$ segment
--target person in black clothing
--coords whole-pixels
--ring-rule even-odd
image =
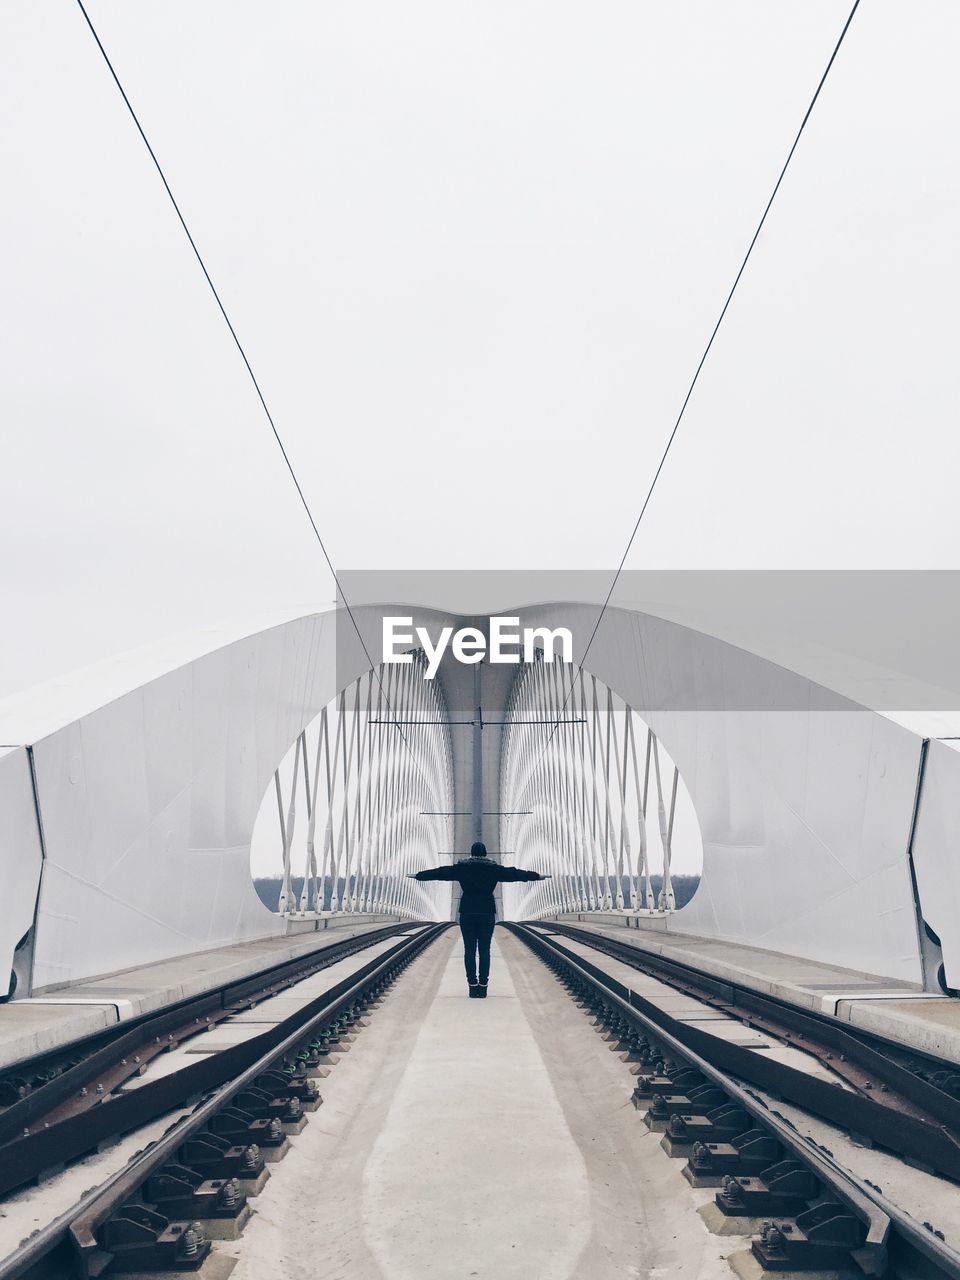
[[[490,964],[490,948],[496,917],[494,890],[498,882],[535,881],[550,878],[533,871],[500,865],[489,858],[484,844],[478,841],[472,845],[471,856],[452,865],[421,871],[412,877],[420,881],[457,881],[462,891],[459,907],[459,922],[464,944],[465,969],[471,998],[486,998]]]

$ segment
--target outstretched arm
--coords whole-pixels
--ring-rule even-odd
[[[409,878],[414,878],[420,881],[450,881],[456,879],[455,870],[453,866],[443,866],[425,870],[412,874]]]
[[[544,880],[552,877],[548,875],[543,875],[534,871],[516,867],[502,866],[499,868],[498,881],[503,882],[528,881],[533,881]]]

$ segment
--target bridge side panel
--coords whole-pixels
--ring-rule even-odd
[[[953,989],[960,989],[960,849],[960,742],[951,739],[943,741],[932,740],[929,744],[913,842],[913,860],[923,921],[939,936],[946,984]]]
[[[917,735],[773,663],[708,635],[653,616],[614,607],[608,608],[589,653],[589,668],[648,721],[679,768],[693,800],[703,839],[702,883],[691,902],[668,920],[671,931],[706,935],[919,984],[922,971],[909,859],[910,836],[922,740]],[[572,626],[576,646],[590,636],[598,616],[594,606],[545,605],[525,612],[524,623]]]
[[[275,768],[292,741],[333,692],[333,620],[322,614],[242,639],[119,698],[35,744],[34,754],[47,854],[42,880],[35,945],[33,987],[35,991],[227,943],[268,936],[281,930],[281,922],[259,902],[249,873],[250,842],[257,811]]]
[[[20,739],[33,744],[37,797],[43,825],[45,853],[34,934],[32,988],[37,991],[223,945],[266,937],[281,931],[285,924],[259,902],[250,873],[250,848],[257,812],[278,766],[303,729],[339,691],[368,668],[364,649],[338,628],[334,610],[287,620],[255,634],[242,634],[197,657],[170,664],[166,643],[142,660],[109,664],[125,682],[127,665],[141,671],[149,658],[150,673],[135,688],[123,682],[110,700],[103,700],[102,684],[92,686],[93,705],[76,714],[87,692],[85,672],[71,678],[73,718]],[[370,607],[353,611],[372,653],[379,643],[381,609]],[[21,715],[60,696],[57,687],[26,696]],[[415,623],[448,622],[446,616],[401,607],[392,611],[415,616]],[[1,873],[9,860],[3,850]]]
[[[701,770],[695,801],[704,839],[704,879],[694,899],[669,922],[671,930],[704,933],[881,976],[919,983],[921,978],[915,911],[907,854],[921,743],[868,711],[743,713],[740,731],[754,719],[754,732],[730,747],[722,777],[725,792]],[[729,727],[706,715],[699,728],[700,745],[728,739]],[[674,750],[671,716],[650,717],[683,772],[684,749]]]
[[[0,864],[0,997],[10,994],[15,949],[32,926],[41,876],[42,850],[27,749],[20,747],[0,748],[0,812],[3,816]]]

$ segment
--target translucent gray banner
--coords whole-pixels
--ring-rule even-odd
[[[960,736],[960,579],[953,571],[626,571],[610,595],[614,571],[496,570],[475,572],[364,570],[339,572],[342,595],[351,609],[338,609],[338,683],[342,687],[370,664],[382,661],[383,617],[407,617],[427,631],[434,646],[443,628],[477,627],[487,638],[490,616],[517,617],[521,626],[568,627],[572,634],[574,663],[619,665],[634,690],[639,681],[652,708],[742,710],[789,709],[864,707],[882,711],[931,736]],[[651,664],[672,666],[673,674],[653,680]],[[448,648],[441,666],[456,660]]]

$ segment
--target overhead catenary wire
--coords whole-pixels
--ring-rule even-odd
[[[248,375],[316,540],[367,660],[376,677],[391,717],[393,712],[383,687],[378,668],[374,663],[349,602],[346,597],[302,486],[250,361],[202,256],[155,151],[82,0],[75,0],[154,166],[202,273]],[[420,766],[400,725],[394,718],[394,724],[411,753],[418,771]]]
[[[696,367],[665,445],[625,548],[579,662],[576,678],[572,681],[541,755],[545,754],[555,733],[576,683],[582,680],[586,660],[625,565],[699,379],[730,306],[804,132],[859,6],[860,0],[854,1],[803,116],[778,176]]]

